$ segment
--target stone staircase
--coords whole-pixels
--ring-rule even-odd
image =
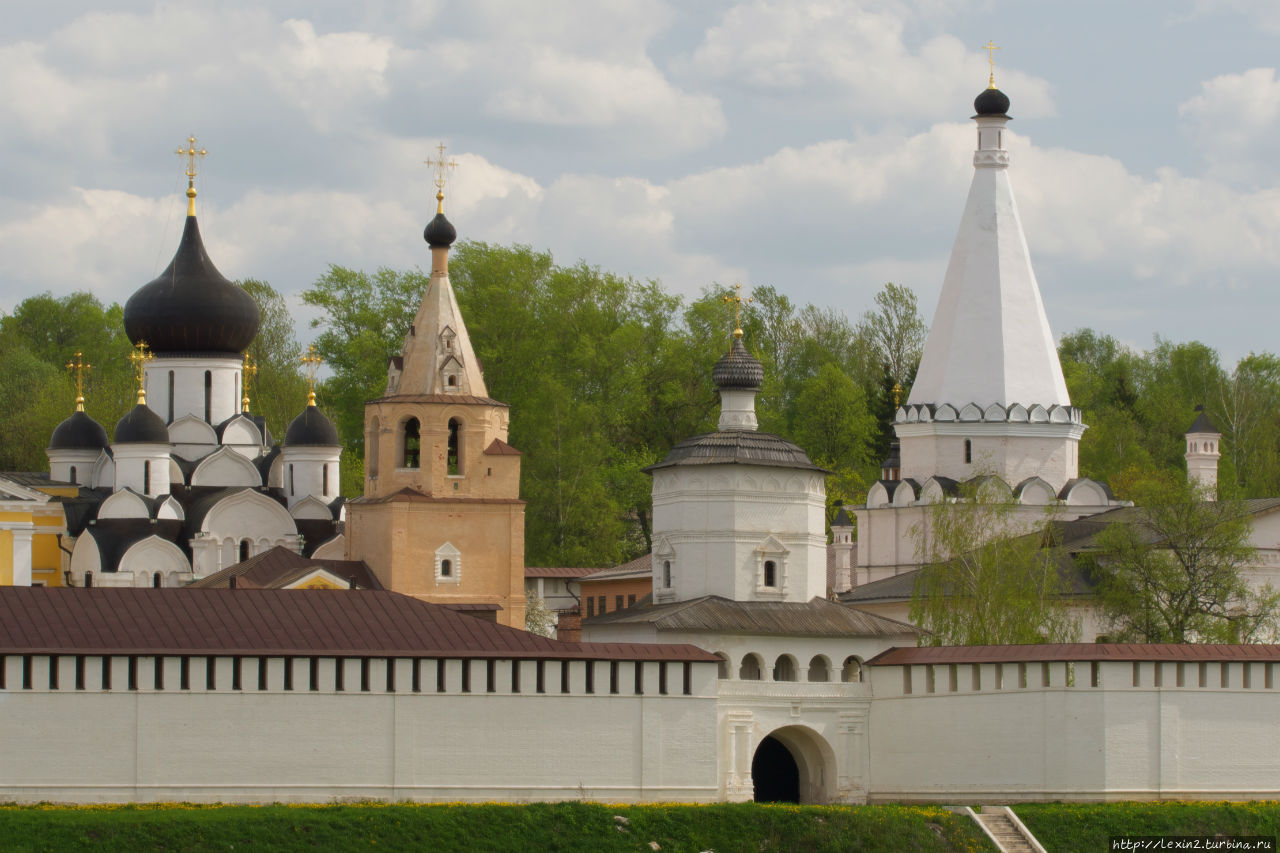
[[[969,808],[965,810],[974,819],[1002,853],[1047,853],[1044,849],[1008,807],[984,806],[982,812],[978,813]]]

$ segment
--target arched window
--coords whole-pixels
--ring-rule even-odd
[[[445,559],[441,561],[440,573],[442,577],[448,577],[452,576],[452,565],[451,560]]]
[[[830,667],[827,659],[821,655],[816,655],[810,660],[806,679],[810,682],[825,682],[830,681]]]
[[[93,586],[93,573],[90,571],[86,571],[84,577],[84,587],[88,588]]]
[[[797,681],[797,677],[795,660],[789,655],[784,654],[778,657],[773,668],[773,680],[776,682]]]
[[[457,383],[457,377],[453,375],[449,375],[447,379],[447,385],[450,387],[456,387]]]
[[[754,654],[749,654],[744,657],[740,667],[739,676],[740,680],[761,680],[761,675],[762,667],[759,657]]]
[[[152,582],[153,588],[160,588],[162,585],[162,577],[161,573],[157,571],[153,573]]]
[[[329,492],[329,469],[327,464],[322,466],[322,495],[328,496]]]
[[[970,439],[964,439],[964,462],[969,465],[972,461],[972,447]]]
[[[776,562],[769,560],[764,562],[764,575],[763,586],[772,588],[777,586],[776,569]]]
[[[290,496],[296,495],[295,484],[295,477],[294,464],[290,462],[288,471],[289,479],[289,492]]]
[[[379,472],[380,421],[376,416],[371,419],[367,442],[366,466],[370,477],[377,477]]]
[[[239,547],[239,561],[243,562],[250,557],[250,544],[249,540],[241,540]]]
[[[150,460],[144,460],[143,494],[151,495],[151,464]]]
[[[204,418],[207,422],[212,423],[212,371],[206,370],[204,376]]]
[[[841,675],[841,681],[847,683],[862,682],[862,661],[856,656],[849,656],[843,663]]]
[[[174,419],[174,405],[175,373],[171,369],[168,373],[168,422],[172,423]]]
[[[663,587],[669,589],[672,585],[672,575],[671,560],[664,560],[663,565]]]
[[[458,475],[462,473],[461,454],[461,435],[462,427],[460,422],[455,418],[451,418],[448,423],[448,436],[447,455],[448,475]]]
[[[402,439],[402,467],[415,469],[420,467],[420,425],[418,419],[410,418],[404,423]]]
[[[70,466],[70,473],[69,478],[72,483],[78,482],[77,477],[77,470],[76,466]]]

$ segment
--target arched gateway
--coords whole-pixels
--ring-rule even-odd
[[[816,804],[829,802],[833,797],[836,778],[834,751],[822,736],[807,726],[794,725],[776,729],[761,740],[754,753],[751,770],[755,802],[786,802]]]

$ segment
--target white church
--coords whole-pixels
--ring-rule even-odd
[[[125,331],[136,348],[132,356],[140,374],[137,405],[120,420],[111,435],[83,411],[83,399],[77,399],[77,410],[54,430],[47,452],[52,482],[82,486],[78,499],[68,502],[65,538],[71,539],[69,572],[50,585],[172,587],[205,577],[279,545],[315,558],[342,556],[343,501],[339,494],[340,442],[336,428],[316,407],[314,393],[287,429],[283,446],[274,443],[263,417],[250,414],[244,354],[257,333],[260,318],[253,297],[218,272],[203,246],[196,216],[193,165],[188,168],[188,210],[178,250],[164,272],[130,296],[124,311]]]
[[[550,640],[395,592],[210,588],[0,588],[1,797],[13,801],[330,801],[356,798],[431,801],[717,802],[757,799],[823,803],[1151,799],[1273,799],[1280,795],[1280,647],[1053,644],[1049,646],[917,647],[917,627],[827,598],[823,474],[793,442],[757,430],[753,402],[764,375],[737,335],[712,371],[722,399],[718,430],[684,440],[652,468],[654,508],[653,596],[633,607],[584,620],[582,644]],[[920,504],[981,472],[1035,508],[1055,501],[1080,516],[1116,505],[1104,488],[1076,477],[1076,445],[1085,426],[1068,399],[1013,201],[1002,137],[1010,101],[993,86],[975,102],[979,138],[973,183],[917,385],[896,418],[902,458],[860,509],[855,591],[903,576],[902,525],[913,524]],[[223,441],[237,418],[234,406],[213,410],[214,388],[236,389],[234,338],[166,342],[148,371],[150,402],[120,424],[131,447],[87,468],[151,510],[145,461],[176,479],[197,436]],[[234,442],[225,449],[257,464],[263,483],[218,489],[285,489],[283,508],[301,506],[257,446]],[[168,391],[171,376],[209,389],[202,398]],[[212,551],[230,560],[243,540],[228,535]]]

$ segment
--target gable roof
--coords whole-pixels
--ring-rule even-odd
[[[690,645],[561,642],[486,621],[387,590],[355,590],[343,593],[326,590],[305,590],[158,588],[74,588],[0,587],[0,654],[94,654],[145,655],[160,654],[359,657],[366,656],[537,659],[716,661],[715,656]]]
[[[582,620],[584,625],[651,623],[658,631],[677,631],[796,636],[914,636],[925,632],[918,627],[818,598],[805,602],[734,601],[720,596],[706,596],[682,602],[653,606],[647,596],[630,608]]]
[[[613,567],[597,570],[580,578],[581,582],[591,582],[648,577],[652,576],[652,554],[645,554],[626,563]]]
[[[375,575],[364,562],[332,559],[316,559],[303,556],[283,546],[277,546],[220,571],[188,584],[188,588],[228,588],[232,577],[236,578],[237,588],[262,589],[279,589],[295,581],[318,566],[345,580],[354,578],[357,588],[380,590],[384,588]]]

